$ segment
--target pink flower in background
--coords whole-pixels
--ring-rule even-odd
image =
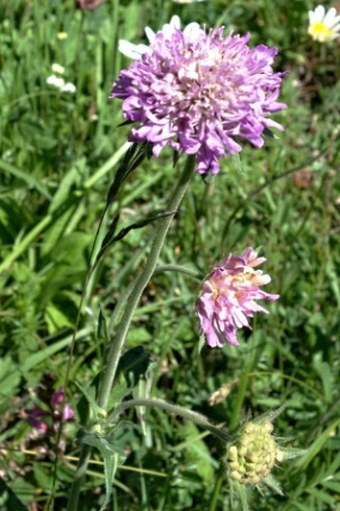
[[[130,141],[151,143],[154,156],[158,156],[165,146],[195,156],[198,172],[216,174],[220,169],[219,159],[227,153],[234,154],[243,149],[239,142],[243,139],[260,148],[264,142],[263,135],[264,129],[274,127],[283,131],[282,126],[270,118],[271,114],[284,109],[286,105],[278,101],[282,79],[285,73],[274,73],[272,66],[277,50],[261,44],[252,49],[248,45],[250,35],[223,34],[224,27],[210,30],[201,28],[197,23],[191,23],[181,31],[179,16],[175,16],[156,34],[148,26],[145,31],[150,44],[135,45],[127,41],[120,41],[119,50],[136,61],[122,71],[113,85],[111,97],[123,99],[123,114],[128,121],[139,123],[131,130]]]
[[[72,407],[67,404],[63,405],[65,393],[63,387],[61,387],[52,394],[49,405],[49,410],[45,410],[40,407],[34,407],[30,409],[26,409],[27,420],[32,427],[44,433],[48,431],[51,426],[54,427],[59,423],[61,417],[63,421],[68,421],[73,420],[75,415]]]
[[[28,423],[35,429],[36,429],[44,433],[47,432],[49,426],[43,418],[49,416],[49,412],[43,410],[42,408],[38,407],[34,407],[30,409],[26,409],[27,419]]]
[[[258,256],[257,252],[249,246],[241,256],[235,256],[231,254],[219,265],[215,267],[203,283],[201,293],[197,302],[197,313],[200,321],[200,325],[207,343],[210,347],[222,347],[225,342],[235,345],[239,344],[236,336],[237,330],[243,327],[251,328],[247,319],[253,317],[255,312],[269,312],[255,301],[261,299],[272,301],[277,300],[280,296],[276,294],[269,294],[261,290],[260,286],[267,284],[271,281],[270,277],[261,271],[253,269],[262,263],[267,259]]]

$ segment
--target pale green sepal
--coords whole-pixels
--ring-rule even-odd
[[[280,451],[282,452],[284,456],[284,460],[293,459],[300,456],[305,455],[307,452],[307,450],[305,449],[291,448],[281,448],[280,446]]]
[[[248,503],[248,498],[247,493],[246,486],[234,481],[233,480],[232,485],[240,501],[241,505],[242,511],[250,511],[250,509]]]
[[[262,424],[268,421],[273,422],[283,411],[286,408],[287,404],[285,403],[278,408],[274,410],[269,410],[269,411],[262,414],[254,419],[255,420],[252,421],[257,423]]]
[[[264,483],[272,489],[277,493],[282,496],[283,496],[283,493],[279,484],[274,477],[270,474],[264,478],[262,482]]]

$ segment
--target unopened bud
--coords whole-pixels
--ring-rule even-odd
[[[284,455],[277,446],[274,438],[271,434],[273,430],[273,426],[271,422],[267,421],[263,423],[255,422],[249,422],[242,427],[238,437],[234,444],[230,446],[227,451],[227,462],[230,472],[230,477],[234,480],[246,484],[259,484],[269,475],[273,468],[276,461],[282,461]]]

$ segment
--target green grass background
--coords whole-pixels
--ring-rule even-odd
[[[238,33],[252,32],[251,45],[262,43],[280,48],[275,69],[289,69],[281,97],[289,108],[274,117],[285,126],[285,132],[267,140],[263,150],[245,147],[239,158],[225,157],[220,174],[205,183],[197,174],[174,223],[160,263],[186,265],[205,273],[231,251],[239,253],[248,245],[259,247],[267,258],[265,269],[273,278],[267,290],[282,295],[279,301],[270,305],[271,315],[254,318],[252,332],[240,332],[241,347],[198,351],[198,327],[194,306],[200,283],[176,273],[156,273],[145,293],[128,338],[129,348],[141,346],[152,355],[148,372],[133,391],[136,396],[146,383],[151,395],[197,410],[234,431],[245,419],[286,403],[286,409],[276,421],[275,432],[278,437],[289,437],[288,445],[308,450],[301,458],[283,463],[275,471],[285,496],[248,489],[250,510],[316,511],[340,509],[339,371],[340,289],[337,270],[340,266],[339,95],[339,42],[321,45],[307,37],[308,10],[317,4],[303,0],[217,0],[181,5],[168,1],[109,0],[94,10],[77,10],[72,1],[6,0],[1,1],[0,154],[0,476],[30,511],[46,509],[52,482],[56,438],[39,438],[26,421],[24,409],[43,403],[45,395],[63,384],[73,329],[96,230],[128,133],[128,127],[118,127],[122,120],[120,101],[107,100],[114,77],[129,62],[116,51],[119,37],[141,43],[146,24],[156,30],[174,14],[179,14],[184,24],[194,20],[214,27],[222,24]],[[158,411],[147,411],[143,429],[133,411],[124,417],[137,425],[125,430],[119,442],[125,446],[126,464],[117,472],[110,509],[136,511],[196,510],[201,511],[237,510],[241,508],[220,471],[225,450],[219,441],[192,425]],[[118,297],[144,262],[153,226],[131,232],[109,250],[89,282],[67,389],[68,402],[76,409],[81,394],[75,382],[88,386],[104,364],[104,338],[97,334],[99,312],[108,323]],[[170,151],[165,150],[159,159],[150,159],[130,176],[106,218],[102,236],[116,212],[120,211],[120,227],[125,227],[165,208],[168,192],[176,180]],[[65,433],[65,451],[58,461],[55,510],[64,509],[79,449],[75,437],[78,426],[72,422]],[[99,510],[105,492],[101,457],[94,451],[92,458],[100,464],[91,465],[79,510]],[[66,67],[65,78],[77,85],[76,95],[62,93],[45,83],[54,61]],[[209,406],[208,397],[225,383],[230,383],[230,394],[221,404]],[[3,490],[1,509],[12,509]]]

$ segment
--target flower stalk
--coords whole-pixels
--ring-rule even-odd
[[[155,408],[166,411],[170,414],[178,415],[209,431],[221,440],[225,442],[229,439],[229,436],[225,430],[212,424],[205,416],[181,406],[172,404],[166,401],[159,399],[134,399],[132,400],[124,401],[112,412],[108,419],[109,422],[114,422],[123,411],[131,407],[141,406]]]
[[[177,211],[186,191],[194,171],[195,166],[193,157],[189,157],[183,170],[183,172],[174,190],[168,204],[167,210],[172,213],[159,220],[158,227],[155,234],[147,261],[144,270],[137,279],[129,296],[123,316],[116,332],[110,340],[110,349],[107,358],[106,366],[99,386],[98,403],[101,408],[106,410],[111,390],[115,377],[119,360],[133,315],[137,307],[142,294],[154,273],[162,247],[173,218]]]
[[[116,332],[110,337],[110,346],[104,370],[100,377],[97,403],[100,408],[106,411],[112,387],[115,380],[118,364],[125,342],[134,313],[138,305],[143,292],[152,277],[156,267],[159,256],[172,221],[178,209],[187,189],[195,169],[195,162],[194,158],[190,156],[187,160],[178,182],[173,191],[169,201],[167,209],[171,214],[165,216],[159,220],[147,261],[143,271],[137,278],[127,298],[123,297],[126,302],[124,312]],[[77,509],[82,483],[88,464],[91,452],[91,448],[87,445],[83,445],[81,450],[79,463],[75,474],[68,504],[67,511],[73,511]]]

